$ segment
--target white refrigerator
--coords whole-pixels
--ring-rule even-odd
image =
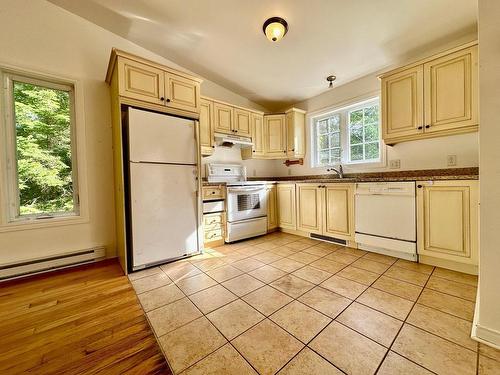
[[[136,270],[200,252],[199,219],[200,221],[196,132],[196,125],[194,121],[136,109],[128,108],[129,194],[129,228],[132,270]]]

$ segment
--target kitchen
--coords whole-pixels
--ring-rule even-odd
[[[7,348],[0,366],[7,374],[28,371],[124,371],[190,373],[496,373],[498,369],[498,257],[494,238],[497,216],[495,190],[495,107],[498,52],[492,47],[499,38],[494,16],[499,10],[494,1],[460,2],[453,26],[437,22],[449,4],[398,4],[400,12],[408,6],[405,22],[414,27],[431,8],[436,29],[404,49],[405,39],[381,58],[378,33],[369,48],[374,60],[354,67],[352,55],[316,67],[288,54],[308,40],[306,24],[290,15],[300,9],[285,3],[274,10],[260,5],[257,17],[248,4],[246,18],[259,25],[255,30],[244,22],[239,34],[256,52],[235,69],[237,44],[227,45],[227,59],[216,64],[208,58],[189,62],[167,37],[168,54],[152,35],[160,9],[92,0],[87,7],[63,0],[2,3],[2,28],[22,24],[15,38],[2,37],[1,70],[4,84],[2,123],[28,124],[19,109],[31,105],[24,93],[42,86],[58,94],[61,111],[67,108],[72,137],[70,144],[71,187],[63,206],[70,214],[46,210],[34,215],[36,200],[23,207],[25,187],[11,168],[12,147],[26,147],[20,128],[3,126],[2,139],[11,140],[2,159],[2,210],[0,233],[3,323],[1,345]],[[214,42],[219,21],[206,24],[207,30],[185,36],[204,55],[203,32]],[[291,58],[290,67],[258,63],[253,59],[266,54],[271,59]],[[119,341],[105,335],[106,329],[115,329],[135,352],[128,356]],[[51,334],[66,338],[74,330],[82,333],[64,345],[54,342],[43,348]],[[177,3],[178,21],[189,26],[188,7]],[[80,303],[82,321],[63,319]],[[332,5],[317,1],[313,12],[333,11]],[[132,318],[119,317],[120,306],[134,312]],[[387,11],[376,14],[401,27]],[[337,4],[339,12],[352,15],[350,6]],[[42,352],[27,354],[24,343]],[[338,58],[333,49],[321,56]],[[64,351],[74,352],[74,358],[63,358]],[[209,5],[201,6],[217,20]],[[99,278],[84,284],[83,277]],[[15,111],[7,111],[12,100]]]

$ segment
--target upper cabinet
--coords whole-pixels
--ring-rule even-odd
[[[200,139],[201,155],[207,156],[213,154],[214,148],[214,140],[213,117],[213,102],[202,98],[200,101],[200,115],[199,119],[200,133]]]
[[[110,84],[113,79],[117,79],[119,94],[125,104],[136,105],[155,110],[197,118],[200,110],[200,79],[164,66],[113,48],[109,64],[106,80]]]
[[[234,130],[233,128],[235,134],[240,136],[251,137],[251,121],[250,116],[251,116],[250,112],[239,108],[234,108]]]
[[[264,115],[264,143],[265,153],[266,157],[273,158],[279,158],[286,157],[286,147],[287,147],[285,115]]]
[[[478,47],[474,42],[461,47],[424,60],[418,63],[389,72],[381,76],[382,94],[382,121],[383,137],[386,144],[394,144],[399,142],[474,131],[478,130],[478,103],[477,82],[478,74],[477,59]]]
[[[252,113],[251,118],[251,125],[252,139],[253,145],[251,150],[253,155],[248,155],[251,157],[261,157],[265,155],[264,136],[264,116],[259,114]]]
[[[233,130],[234,126],[233,124],[234,120],[233,107],[222,103],[214,102],[214,132],[221,133],[230,134],[234,134]]]
[[[303,158],[305,155],[305,111],[295,108],[286,111],[285,123],[286,121],[286,134],[287,141],[286,156],[289,158]]]

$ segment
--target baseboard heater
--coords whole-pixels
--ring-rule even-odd
[[[13,279],[50,271],[79,265],[93,262],[97,260],[105,258],[106,252],[104,246],[100,246],[75,252],[59,254],[49,257],[23,261],[0,265],[0,281],[4,281],[9,279]]]
[[[327,236],[311,233],[310,236],[310,238],[312,238],[320,240],[337,244],[346,245],[347,245],[347,241],[345,240]]]

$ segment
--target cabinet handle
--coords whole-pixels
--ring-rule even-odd
[[[418,186],[417,184],[417,188],[422,188],[423,186],[419,184]]]
[[[293,152],[296,150],[293,148],[290,150]]]
[[[160,97],[160,100],[163,101],[166,99],[164,97]]]
[[[234,130],[235,133],[239,132],[237,131],[239,130]]]
[[[423,129],[423,126],[420,126],[416,129],[421,130]]]
[[[253,150],[251,151],[254,153],[257,151]]]
[[[166,100],[166,102],[170,102],[171,101],[168,97]]]
[[[431,127],[431,125],[426,125],[425,128],[427,129]]]

